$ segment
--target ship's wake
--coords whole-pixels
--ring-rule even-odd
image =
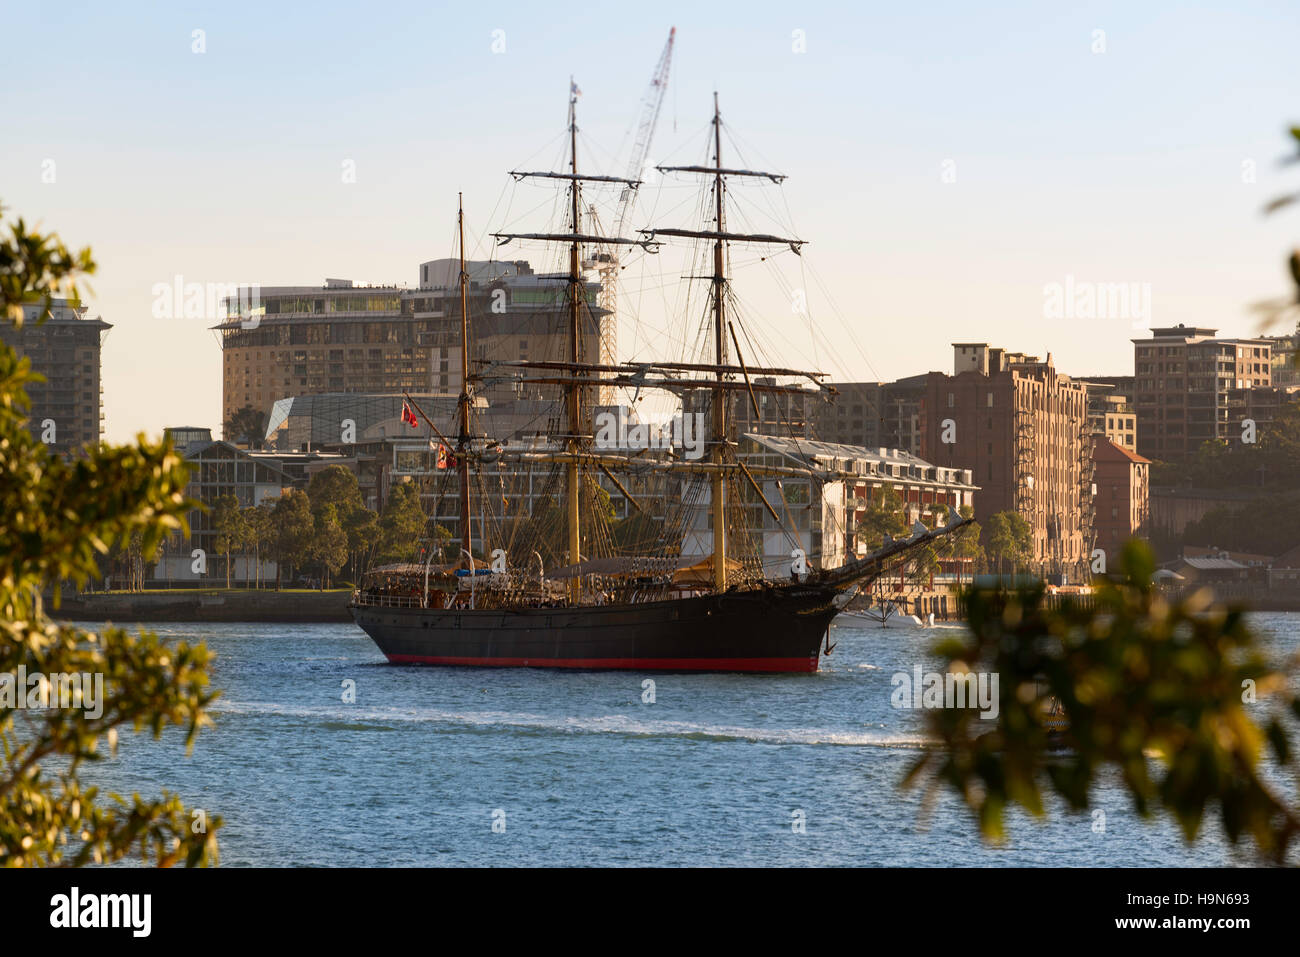
[[[743,742],[761,744],[882,748],[889,749],[923,749],[934,744],[933,739],[915,733],[821,728],[755,728],[672,720],[654,721],[618,714],[595,716],[560,716],[494,711],[449,711],[429,708],[403,709],[370,707],[300,706],[263,702],[224,702],[209,709],[216,721],[219,734],[222,717],[279,718],[309,722],[331,731],[391,731],[416,724],[451,733],[461,732],[480,733],[505,732],[546,735],[612,734],[645,739],[674,739],[714,743]]]

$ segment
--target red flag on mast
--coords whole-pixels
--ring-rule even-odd
[[[418,428],[418,420],[414,412],[404,400],[402,407],[401,417],[403,422],[408,424],[413,428]]]

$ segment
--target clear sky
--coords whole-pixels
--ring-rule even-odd
[[[456,193],[463,189],[474,237],[506,224],[489,220],[516,166],[544,167],[557,158],[570,73],[582,88],[580,121],[591,165],[621,173],[640,99],[671,25],[678,29],[670,82],[651,158],[699,162],[714,88],[753,165],[768,164],[791,176],[779,197],[807,246],[805,262],[783,257],[788,283],[758,282],[744,297],[763,336],[786,361],[814,361],[837,377],[889,379],[951,366],[951,341],[982,341],[1053,357],[1067,374],[1132,374],[1132,321],[1045,317],[1044,285],[1064,281],[1150,284],[1152,325],[1193,324],[1253,335],[1249,303],[1286,294],[1285,256],[1300,234],[1300,213],[1260,216],[1266,199],[1300,187],[1300,166],[1281,167],[1287,125],[1300,122],[1300,77],[1295,50],[1300,9],[1296,3],[893,4],[831,3],[481,4],[399,3],[25,4],[4,0],[0,203],[97,254],[91,309],[113,325],[102,354],[108,437],[114,441],[174,424],[220,426],[220,350],[209,320],[153,317],[156,283],[320,284],[326,276],[415,285],[418,262],[451,255]],[[671,302],[646,295],[675,270],[667,259],[626,280],[640,291],[628,304],[647,320]],[[792,314],[787,287],[804,285],[821,344],[805,344],[807,321]],[[538,201],[531,196],[512,207],[513,218]],[[342,182],[347,160],[355,163],[355,183]],[[195,54],[193,31],[202,29],[205,52]]]

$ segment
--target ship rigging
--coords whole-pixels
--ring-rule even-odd
[[[461,382],[454,445],[461,554],[435,568],[433,547],[420,564],[374,569],[351,602],[355,618],[392,661],[444,664],[761,671],[815,671],[829,624],[861,584],[879,576],[887,564],[954,533],[969,521],[956,517],[940,528],[914,527],[910,536],[832,568],[819,568],[796,549],[789,575],[770,575],[752,527],[757,513],[783,528],[790,508],[780,481],[787,478],[835,479],[836,468],[747,463],[738,457],[733,402],[747,400],[758,420],[761,395],[829,394],[824,374],[745,361],[727,266],[732,245],[754,245],[801,254],[805,240],[771,233],[728,229],[727,182],[733,178],[781,184],[784,174],[724,166],[721,109],[713,94],[711,163],[656,166],[658,173],[700,177],[711,187],[711,220],[698,227],[646,226],[633,237],[602,235],[594,215],[584,221],[584,188],[638,190],[642,180],[585,172],[579,165],[576,84],[570,83],[567,169],[510,172],[514,181],[556,182],[566,191],[566,218],[558,230],[493,232],[496,243],[541,243],[565,249],[563,355],[513,359],[485,356],[474,359],[462,203],[458,212]],[[676,239],[708,244],[712,261],[706,321],[710,352],[699,361],[644,359],[622,362],[590,352],[601,339],[584,269],[585,247],[639,249],[649,254]],[[667,449],[609,449],[596,445],[592,420],[596,396],[617,388],[659,391],[680,397],[682,413],[703,405],[710,421],[704,456],[696,462]],[[541,444],[497,441],[472,426],[476,392],[504,385],[523,395],[549,389],[561,408]],[[546,470],[540,496],[531,496],[529,512],[510,514],[505,477],[527,473],[531,489],[534,469]],[[609,488],[616,490],[640,521],[621,541],[610,529]],[[413,399],[409,400],[444,443],[450,443]],[[477,538],[472,533],[475,505],[480,509]]]

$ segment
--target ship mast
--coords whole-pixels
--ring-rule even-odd
[[[726,550],[726,479],[730,464],[726,461],[729,448],[727,407],[733,384],[726,376],[739,372],[745,376],[744,388],[752,395],[755,390],[742,361],[739,368],[728,365],[727,346],[725,247],[728,242],[738,242],[787,245],[798,255],[804,241],[765,234],[727,233],[725,218],[725,178],[731,176],[766,178],[778,184],[786,177],[780,174],[749,170],[724,168],[721,155],[721,124],[718,94],[714,92],[713,134],[714,162],[713,166],[656,166],[660,172],[677,172],[709,175],[713,179],[716,222],[713,230],[665,229],[653,228],[640,230],[653,242],[659,235],[714,240],[714,269],[712,278],[715,374],[712,383],[713,472],[711,482],[711,507],[713,530],[713,581],[716,592],[727,588]]]
[[[470,407],[469,384],[468,292],[469,280],[466,265],[464,236],[463,193],[458,195],[458,223],[460,254],[461,332],[462,386],[459,398],[459,430],[457,446],[457,465],[460,490],[460,523],[463,546],[472,563],[472,552],[469,465],[469,415]]]
[[[716,218],[718,235],[714,246],[714,273],[712,278],[714,302],[715,362],[719,368],[716,377],[720,383],[725,377],[724,369],[727,364],[724,315],[725,283],[723,237],[725,231],[719,107],[716,90],[714,94],[715,184]],[[720,592],[726,589],[725,478],[720,468],[711,479],[711,501],[713,521],[713,574],[715,590]],[[720,387],[714,391],[712,402],[713,431],[715,440],[713,459],[719,465],[723,465],[727,438],[727,409],[728,393]]]
[[[569,243],[570,269],[567,279],[569,314],[569,347],[568,362],[559,364],[574,370],[586,367],[581,358],[582,311],[586,302],[586,293],[581,264],[581,248],[583,243],[614,245],[647,246],[646,240],[583,234],[581,227],[581,183],[585,181],[621,185],[634,190],[640,186],[640,180],[578,173],[576,110],[578,88],[571,77],[569,103],[570,164],[567,172],[541,171],[511,171],[510,175],[518,180],[528,177],[568,180],[571,188],[571,230],[566,233],[493,233],[500,245],[515,240]],[[583,400],[588,383],[581,375],[573,374],[556,383],[563,386],[566,407],[567,429],[562,456],[565,462],[566,488],[567,546],[570,563],[576,565],[581,561],[580,515],[582,482],[581,461],[584,444]],[[581,598],[580,578],[575,575],[569,580],[569,600],[576,604]],[[533,363],[525,360],[518,364],[525,366],[544,366],[548,363]]]
[[[753,482],[754,471],[744,469],[730,457],[728,404],[731,391],[788,393],[805,392],[794,386],[753,382],[750,374],[764,374],[764,370],[730,365],[727,357],[726,278],[726,246],[732,242],[785,245],[798,255],[805,241],[768,234],[727,232],[725,217],[725,180],[733,176],[761,178],[780,184],[785,178],[783,174],[723,167],[721,155],[721,123],[718,96],[714,93],[713,165],[657,166],[658,171],[706,175],[713,179],[716,222],[713,229],[643,228],[641,240],[585,234],[581,230],[579,182],[621,183],[636,189],[640,181],[578,174],[576,156],[576,86],[570,85],[570,170],[566,172],[510,172],[514,178],[539,177],[571,181],[571,233],[493,233],[501,244],[514,240],[564,242],[570,244],[570,353],[568,361],[489,361],[478,379],[493,382],[496,369],[508,375],[510,381],[563,386],[567,400],[569,431],[563,451],[531,456],[538,461],[564,462],[568,479],[569,547],[572,562],[579,562],[578,481],[583,464],[607,469],[620,463],[617,457],[591,454],[582,441],[581,398],[585,389],[613,383],[645,388],[662,387],[696,390],[703,386],[712,394],[712,425],[714,436],[710,461],[703,470],[695,463],[673,463],[676,471],[708,471],[711,476],[711,516],[713,520],[714,588],[720,591],[727,587],[726,482],[731,471],[744,475],[761,499],[762,493]],[[580,321],[584,290],[580,270],[580,244],[638,245],[652,252],[660,245],[658,237],[710,240],[714,245],[714,268],[712,277],[714,352],[713,363],[636,362],[618,366],[583,362],[580,357]],[[766,374],[807,376],[823,392],[833,392],[819,374],[777,369]],[[692,371],[709,377],[705,379],[685,379]],[[575,580],[569,595],[576,601],[578,592]]]
[[[573,241],[570,248],[569,296],[570,302],[570,361],[576,364],[580,362],[581,305],[585,298],[580,267],[580,184],[578,179],[576,133],[576,88],[571,78],[569,113],[571,187]],[[567,524],[569,559],[575,566],[581,561],[580,548],[580,487],[581,475],[576,460],[568,463],[566,469]],[[579,436],[582,432],[581,411],[581,386],[575,382],[566,386],[568,433],[566,448],[571,452],[579,451]],[[569,600],[576,604],[580,598],[580,577],[574,574],[569,583]]]

